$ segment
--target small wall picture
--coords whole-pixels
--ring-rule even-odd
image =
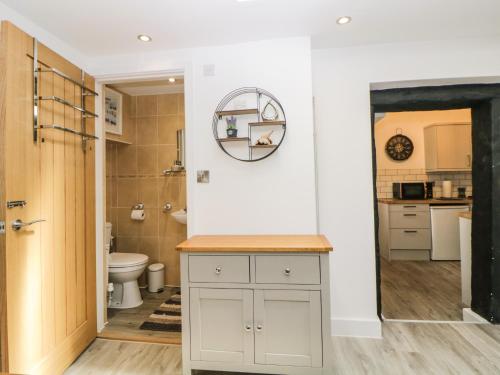
[[[106,132],[115,134],[122,135],[122,106],[123,98],[122,94],[110,88],[106,87],[105,90],[105,118]]]

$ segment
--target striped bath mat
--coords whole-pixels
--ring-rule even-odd
[[[140,327],[140,329],[147,330],[174,332],[182,332],[181,319],[181,296],[180,292],[173,295],[166,301],[159,306]]]

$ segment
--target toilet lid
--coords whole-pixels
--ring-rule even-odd
[[[132,266],[142,264],[147,262],[149,258],[145,254],[129,253],[124,253],[114,252],[109,255],[108,266],[112,268],[115,267],[121,267]]]

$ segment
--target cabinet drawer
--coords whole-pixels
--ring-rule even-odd
[[[408,212],[421,211],[425,211],[429,212],[429,205],[427,204],[413,204],[409,203],[407,204],[391,204],[389,208],[390,213],[391,212]]]
[[[250,279],[249,266],[249,256],[212,255],[208,256],[198,255],[189,255],[189,280],[192,282],[220,282],[249,283]]]
[[[410,229],[417,228],[426,229],[430,228],[430,215],[429,211],[418,211],[410,212],[400,211],[390,212],[390,227],[393,229]]]
[[[431,229],[390,229],[390,245],[391,249],[431,249]]]
[[[256,256],[256,283],[298,284],[320,284],[320,273],[319,256],[315,255],[277,255],[275,256]]]

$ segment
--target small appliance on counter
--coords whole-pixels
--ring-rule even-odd
[[[426,199],[433,199],[433,189],[434,183],[432,182],[427,182],[425,183]]]
[[[458,187],[458,198],[465,199],[466,197],[466,188],[464,187]]]
[[[442,182],[442,197],[445,198],[452,198],[452,196],[453,186],[452,181],[446,180]]]
[[[393,185],[393,199],[410,200],[422,200],[426,198],[426,191],[424,182],[410,182],[406,183],[402,182],[394,182]]]

